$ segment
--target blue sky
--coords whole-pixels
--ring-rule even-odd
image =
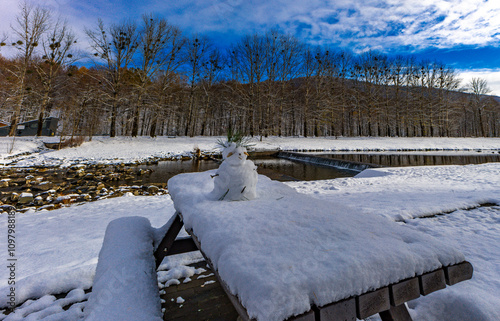
[[[297,0],[174,0],[31,0],[33,2],[47,7],[68,20],[79,36],[81,45],[85,46],[84,26],[93,27],[98,17],[107,22],[116,22],[128,17],[138,19],[142,13],[154,12],[160,14],[189,34],[194,33],[206,34],[221,46],[226,46],[246,33],[261,32],[274,28],[291,33],[307,43],[318,45],[327,45],[359,52],[374,50],[389,54],[414,55],[418,58],[442,61],[458,70],[465,83],[472,77],[481,77],[486,79],[494,94],[500,95],[500,18],[500,0]],[[17,11],[18,0],[0,0],[0,33],[8,30]]]

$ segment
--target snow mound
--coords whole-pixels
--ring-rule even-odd
[[[458,263],[464,260],[464,256],[453,247],[434,238],[376,215],[368,215],[355,208],[328,201],[320,201],[261,175],[257,185],[258,198],[245,202],[220,202],[211,200],[209,195],[214,185],[210,176],[214,171],[199,173],[182,174],[169,179],[168,186],[176,210],[182,213],[186,229],[192,229],[199,240],[203,251],[211,260],[222,279],[247,309],[250,317],[259,320],[280,320],[309,311],[312,304],[319,306],[364,293],[441,267]]]
[[[93,288],[84,312],[88,321],[94,320],[99,321],[104,320],[111,321],[162,320],[161,306],[157,281],[155,263],[153,253],[153,246],[154,232],[148,219],[141,217],[118,218],[108,224],[106,231],[102,248],[100,252]]]

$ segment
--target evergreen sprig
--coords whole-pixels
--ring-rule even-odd
[[[217,140],[217,145],[222,148],[226,148],[230,146],[232,144],[230,143],[234,143],[239,147],[243,147],[248,149],[249,147],[253,146],[249,137],[245,135],[241,132],[236,130],[236,131],[229,129],[227,133],[227,138],[226,140],[220,139]]]

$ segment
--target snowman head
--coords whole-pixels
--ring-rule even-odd
[[[224,149],[223,154],[224,161],[233,166],[237,166],[241,165],[246,161],[248,154],[245,148],[237,145],[235,143],[231,143],[228,147]]]

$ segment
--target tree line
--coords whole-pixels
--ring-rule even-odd
[[[99,19],[94,26],[84,29],[91,53],[78,52],[76,37],[66,22],[54,19],[46,9],[22,2],[12,34],[1,41],[0,46],[14,48],[18,54],[12,58],[0,57],[0,118],[11,122],[11,136],[21,120],[39,119],[39,136],[44,118],[50,115],[60,116],[60,135],[156,136],[161,135],[222,135],[229,130],[238,131],[254,136],[324,136],[473,136],[498,137],[500,133],[500,102],[490,95],[486,80],[474,77],[464,88],[457,72],[451,67],[436,61],[419,60],[410,56],[393,57],[372,51],[358,54],[325,46],[311,46],[290,35],[276,30],[246,35],[223,50],[203,34],[187,35],[164,18],[154,14],[144,14],[139,23],[130,20],[108,25]]]

